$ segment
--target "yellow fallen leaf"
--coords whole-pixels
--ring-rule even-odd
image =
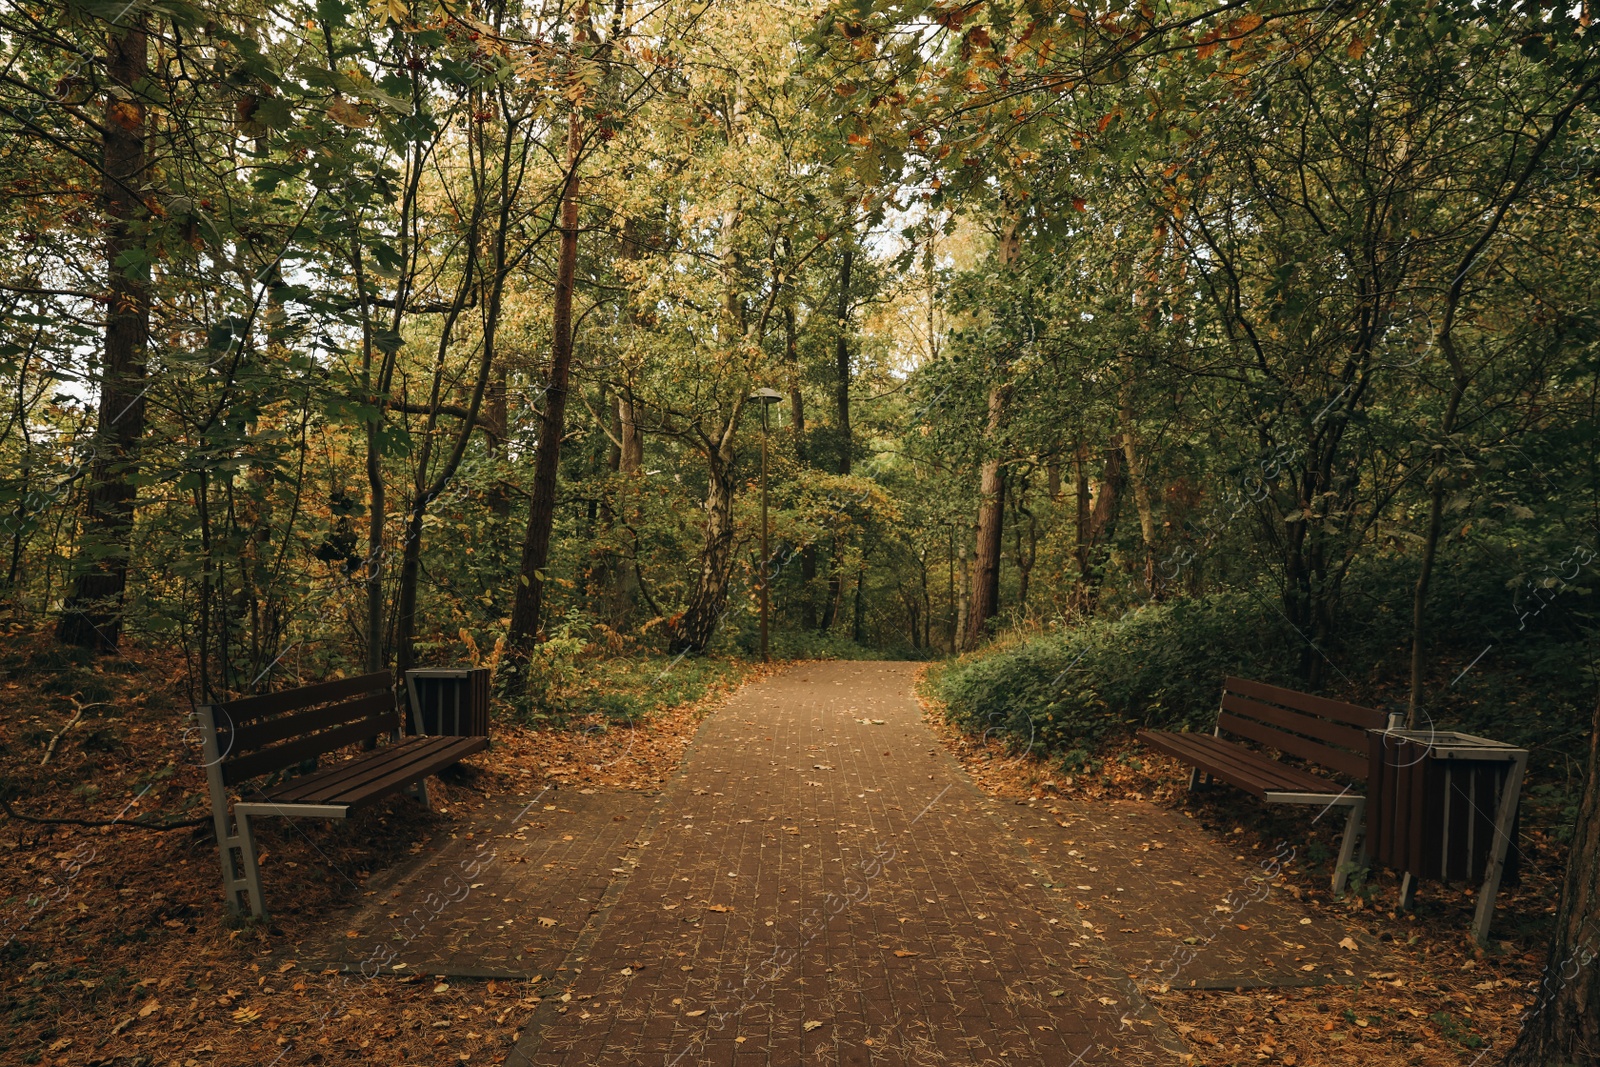
[[[806,1021],[803,1025],[803,1030],[806,1032],[810,1032],[824,1025],[819,1021],[812,1020],[810,1021]]]

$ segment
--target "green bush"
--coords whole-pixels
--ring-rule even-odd
[[[930,693],[945,702],[950,719],[968,730],[1082,762],[1102,744],[1143,727],[1209,729],[1214,721],[1221,680],[1231,674],[1305,690],[1296,674],[1305,644],[1284,619],[1275,590],[1229,591],[1137,607],[1117,619],[1092,619],[1072,629],[1007,638],[930,673]],[[1527,747],[1531,755],[1530,795],[1550,811],[1558,835],[1569,821],[1582,777],[1582,761],[1572,757],[1586,735],[1595,692],[1594,594],[1586,586],[1570,585],[1524,626],[1508,591],[1521,576],[1487,552],[1482,558],[1464,556],[1438,575],[1431,599],[1422,727],[1464,731]],[[1378,556],[1355,567],[1345,585],[1335,639],[1324,647],[1328,695],[1384,710],[1404,711],[1409,688],[1410,611],[1415,562],[1401,556]]]
[[[1222,678],[1231,674],[1290,685],[1298,657],[1284,624],[1271,605],[1248,593],[1230,592],[1139,607],[1114,620],[1093,620],[1075,629],[1017,640],[958,660],[932,673],[932,693],[946,704],[950,718],[972,733],[1004,736],[1009,742],[1043,750],[1084,754],[1108,740],[1146,726],[1173,729],[1211,727]]]

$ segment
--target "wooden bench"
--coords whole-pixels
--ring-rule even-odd
[[[221,861],[225,899],[229,913],[237,916],[247,903],[250,914],[266,917],[251,820],[263,816],[345,819],[352,811],[407,790],[427,806],[425,778],[488,746],[488,737],[401,737],[401,721],[392,674],[382,672],[195,708],[203,736],[205,766]],[[359,745],[361,753],[317,768],[322,757]],[[230,790],[240,786],[240,800],[230,802]]]
[[[1390,716],[1376,710],[1258,682],[1228,677],[1225,682],[1216,727],[1211,735],[1141,729],[1137,736],[1142,742],[1191,765],[1190,790],[1198,788],[1201,773],[1237,787],[1267,803],[1307,804],[1348,809],[1340,854],[1333,878],[1334,894],[1343,894],[1350,869],[1367,865],[1366,841],[1358,858],[1354,857],[1356,839],[1362,836],[1369,747],[1366,730],[1391,727]],[[1226,738],[1225,734],[1252,742],[1285,756],[1334,773],[1338,778],[1324,777],[1300,765]]]

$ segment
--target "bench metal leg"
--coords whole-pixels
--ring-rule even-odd
[[[249,815],[238,815],[236,819],[238,830],[238,842],[243,862],[244,883],[252,913],[261,920],[267,918],[256,850]]]
[[[248,815],[239,815],[230,819],[225,815],[217,821],[225,903],[229,916],[253,915],[262,918],[266,917],[255,843]],[[230,821],[234,824],[235,833],[229,835],[225,829]]]
[[[1189,776],[1188,791],[1195,792],[1199,785],[1199,781],[1200,771],[1198,767],[1193,767]]]
[[[1495,901],[1504,872],[1519,801],[1520,790],[1528,757],[1524,751],[1516,757],[1503,785],[1495,825],[1495,834],[1483,884],[1480,888],[1471,933],[1472,941],[1481,947],[1487,942]]]
[[[1397,906],[1400,911],[1414,911],[1417,886],[1419,880],[1411,872],[1407,871],[1403,874],[1398,896]]]
[[[1347,885],[1349,873],[1358,865],[1353,862],[1356,855],[1356,841],[1359,836],[1363,836],[1365,799],[1359,799],[1350,805],[1338,860],[1332,882],[1333,893],[1337,897],[1343,897]],[[1363,842],[1361,866],[1365,866],[1366,848]]]
[[[421,779],[416,782],[412,792],[415,797],[425,810],[431,811],[431,805],[425,779]]]

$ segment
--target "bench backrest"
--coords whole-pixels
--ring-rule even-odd
[[[369,744],[398,732],[400,723],[393,676],[387,671],[197,707],[202,727],[209,730],[207,764],[220,772],[220,784],[227,785],[294,766],[351,745]]]
[[[1368,743],[1365,730],[1386,728],[1389,720],[1387,714],[1373,709],[1253,681],[1228,676],[1225,683],[1217,724],[1218,732],[1248,739],[1297,757],[1363,781],[1368,775]]]

